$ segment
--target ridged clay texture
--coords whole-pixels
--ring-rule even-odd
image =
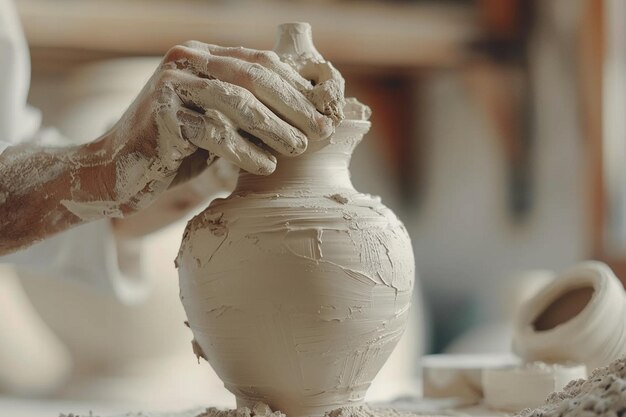
[[[188,223],[177,261],[180,279],[180,294],[194,338],[194,352],[209,362],[231,392],[236,396],[238,405],[251,407],[260,400],[292,417],[319,416],[330,410],[362,403],[368,387],[397,344],[407,323],[414,278],[414,259],[410,240],[402,223],[375,197],[357,192],[352,185],[348,168],[351,153],[371,125],[365,120],[344,120],[330,139],[310,142],[307,151],[297,158],[279,158],[276,171],[270,176],[262,177],[241,172],[236,190],[227,198],[213,201],[207,209]]]

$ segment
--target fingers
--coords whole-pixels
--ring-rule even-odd
[[[276,74],[259,64],[243,63],[239,60],[228,57],[213,57],[206,62],[208,72],[215,74],[218,79],[244,88],[250,92],[273,111],[281,116],[291,124],[305,133],[309,138],[314,140],[328,137],[335,130],[332,120],[319,112],[309,99]]]
[[[171,86],[166,85],[162,85],[159,96],[156,102],[157,126],[157,151],[160,156],[160,161],[164,169],[162,174],[167,175],[173,172],[176,172],[184,158],[196,151],[197,147],[184,138],[183,132],[185,121],[178,117],[177,110],[182,104],[177,94]],[[161,77],[166,78],[170,75],[166,74]]]
[[[291,84],[295,83],[304,89],[303,82],[291,74],[283,67],[281,71],[286,74],[284,78],[274,71],[258,63],[250,63],[245,60],[228,56],[216,56],[207,51],[212,48],[220,53],[227,54],[224,50],[207,45],[204,51],[183,47],[175,47],[173,53],[168,53],[167,59],[173,59],[184,54],[186,58],[176,60],[176,67],[191,71],[200,78],[215,78],[230,84],[236,85],[249,91],[275,113],[279,115],[288,122],[302,131],[313,140],[327,137],[334,132],[334,121],[320,113],[315,106],[305,95]],[[250,51],[243,49],[237,54],[251,60],[255,59]],[[274,61],[270,54],[258,55],[257,60]],[[282,67],[274,62],[274,68]]]
[[[239,128],[258,138],[271,148],[287,156],[300,154],[306,149],[307,143],[306,138],[302,132],[282,120],[248,91],[241,87],[216,80],[197,79],[190,76],[181,79],[181,83],[176,88],[182,101],[190,107],[196,107],[203,111],[210,109],[215,109],[224,114]]]
[[[184,159],[181,163],[172,182],[170,183],[169,188],[173,188],[198,176],[206,170],[208,166],[207,160],[211,153],[203,149],[197,149],[194,153]]]
[[[181,130],[183,137],[195,145],[231,162],[242,169],[251,173],[261,175],[269,175],[276,169],[276,158],[269,152],[259,147],[242,137],[233,123],[225,116],[217,110],[210,109],[203,114],[181,107],[177,112],[177,116],[185,125]]]
[[[257,63],[274,72],[303,94],[312,88],[312,83],[301,75],[293,68],[289,65],[281,61],[278,55],[274,51],[257,50],[241,47],[225,47],[194,41],[185,42],[185,45],[191,48],[207,52],[214,56],[218,56],[236,58],[252,64]]]
[[[268,152],[253,144],[239,135],[235,126],[223,115],[215,110],[206,110],[205,114],[183,107],[185,103],[176,90],[175,83],[177,79],[165,74],[163,83],[158,101],[157,119],[160,160],[168,174],[176,172],[184,158],[194,152],[198,147],[208,151],[207,164],[217,155],[231,162],[241,168],[254,174],[267,175],[273,172],[276,166],[276,158]]]
[[[343,108],[345,104],[345,81],[339,71],[328,61],[320,62],[309,61],[301,70],[304,77],[311,79],[315,81],[315,86],[306,95],[320,112],[327,115],[337,124],[344,119]]]
[[[207,52],[212,55],[235,58],[251,63],[259,64],[276,73],[298,91],[308,98],[314,105],[318,111],[330,117],[337,125],[344,117],[343,112],[344,100],[345,80],[329,61],[309,61],[301,68],[300,73],[286,63],[281,61],[278,55],[272,51],[257,50],[241,47],[225,47],[194,41],[190,41],[185,44],[190,48]]]

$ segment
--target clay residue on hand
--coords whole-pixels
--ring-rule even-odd
[[[338,70],[329,62],[322,59],[316,59],[308,57],[291,57],[283,58],[285,62],[298,71],[301,75],[312,83],[312,87],[303,93],[313,104],[319,112],[330,118],[336,127],[345,117],[344,114],[345,98],[344,94],[345,88],[345,80]]]
[[[316,107],[321,113],[331,118],[336,126],[344,118],[343,108],[345,104],[344,92],[345,90],[345,82],[339,71],[335,69],[333,65],[327,61],[316,62],[308,61],[301,70],[306,78],[307,72],[314,72],[317,82],[311,90],[307,92],[307,97]]]
[[[112,201],[94,201],[78,202],[71,200],[61,200],[61,204],[69,211],[81,219],[87,221],[99,219],[103,217],[122,218],[123,214],[119,207],[119,203]]]
[[[329,117],[336,127],[344,118],[343,110],[345,102],[344,92],[345,88],[345,81],[339,71],[316,50],[312,40],[311,26],[307,23],[288,23],[279,26],[277,42],[274,50],[279,55],[281,60],[293,68],[304,78],[311,81],[312,87],[302,92],[315,106],[319,112]]]
[[[85,220],[80,215],[80,205],[83,201],[88,205],[89,217],[95,213],[116,215],[120,212],[110,204],[108,196],[102,191],[107,188],[103,179],[107,175],[97,176],[93,172],[108,173],[110,159],[104,150],[107,146],[101,140],[88,145],[73,147],[48,147],[31,144],[24,144],[10,147],[2,153],[0,160],[0,175],[3,179],[0,183],[0,229],[3,233],[0,237],[0,254],[5,254],[30,245],[44,238],[81,223]]]

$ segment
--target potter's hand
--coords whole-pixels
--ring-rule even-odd
[[[147,235],[185,217],[189,216],[191,212],[207,205],[210,200],[218,196],[228,194],[235,188],[239,169],[224,159],[218,159],[197,176],[181,185],[171,188],[164,193],[151,205],[141,211],[140,215],[131,216],[121,219],[112,219],[116,236],[123,238],[134,238]]]
[[[112,129],[96,141],[70,148],[47,148],[28,145],[9,147],[0,157],[0,216],[0,255],[8,253],[81,223],[107,217],[124,217],[150,205],[155,199],[174,184],[185,181],[206,167],[206,161],[219,156],[252,173],[269,175],[276,167],[276,158],[268,149],[286,155],[297,155],[305,150],[308,139],[320,139],[330,135],[339,121],[320,112],[333,106],[311,98],[324,95],[312,93],[326,87],[315,87],[293,68],[279,60],[273,52],[234,48],[225,48],[194,42],[172,48],[134,102]]]
[[[214,61],[220,56],[224,64],[231,62],[244,71],[243,82],[238,75],[236,80],[231,76],[229,81],[247,89],[276,112],[306,134],[312,140],[328,137],[343,118],[343,112],[345,81],[340,73],[327,61],[320,57],[312,57],[292,59],[292,57],[279,57],[274,51],[258,50],[241,47],[224,47],[202,43],[197,41],[188,41],[185,46],[201,53],[203,52],[212,56]],[[310,101],[318,112],[314,112],[307,101],[302,102],[303,95]],[[331,119],[332,127],[327,118],[320,118],[320,113]],[[214,63],[213,68],[221,68]],[[292,109],[293,104],[298,107]]]
[[[143,200],[150,201],[171,180],[170,185],[188,180],[207,166],[206,161],[219,156],[252,173],[268,174],[274,171],[276,160],[266,147],[285,155],[297,155],[306,149],[307,137],[314,140],[328,136],[343,117],[344,83],[341,74],[321,58],[299,56],[297,60],[286,59],[283,63],[276,53],[242,48],[230,48],[190,41],[169,51],[151,80],[113,134],[118,133],[120,146],[134,148],[138,139],[151,155],[129,165],[125,159],[122,166],[136,177],[124,178],[124,187],[117,186],[113,200],[120,201],[130,212],[143,207]],[[130,234],[142,234],[155,229],[184,214],[202,200],[202,196],[188,190],[190,183],[160,195],[159,200],[140,215],[116,222],[117,230]],[[199,179],[205,184],[215,183],[206,174]],[[185,196],[182,205],[177,196]],[[139,132],[141,136],[133,136],[133,131]],[[262,141],[266,146],[257,146]]]
[[[269,174],[275,169],[276,158],[252,137],[257,138],[274,151],[284,155],[298,155],[307,147],[307,137],[314,139],[330,136],[334,128],[333,120],[319,112],[304,94],[313,87],[291,67],[281,62],[273,52],[238,48],[225,48],[191,41],[186,45],[172,48],[165,57],[162,64],[116,129],[120,143],[129,148],[139,146],[155,174],[165,178],[172,177],[187,157],[195,154],[198,148],[208,151],[210,157],[217,156],[227,159],[246,171],[257,174]]]

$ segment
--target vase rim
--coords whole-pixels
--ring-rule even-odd
[[[369,131],[371,127],[371,123],[369,120],[351,119],[343,119],[338,125],[336,130],[350,128],[361,130],[365,132]]]

